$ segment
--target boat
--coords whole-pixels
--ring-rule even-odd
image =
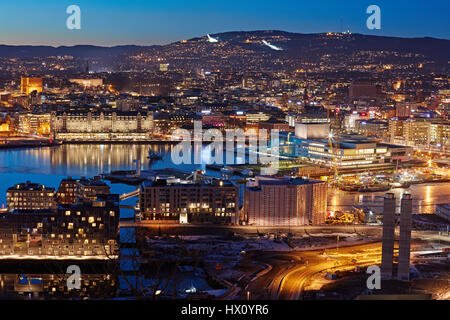
[[[407,189],[408,188],[412,185],[412,182],[394,182],[396,183],[392,183],[391,186],[393,188],[403,188]]]
[[[353,192],[357,192],[360,188],[361,187],[355,184],[351,184],[343,185],[342,184],[337,187],[342,191]]]
[[[370,185],[365,185],[359,188],[358,191],[359,192],[382,192],[391,190],[391,186],[386,184],[372,184]]]
[[[147,158],[151,160],[161,160],[163,158],[161,154],[157,153],[150,149],[149,150]]]

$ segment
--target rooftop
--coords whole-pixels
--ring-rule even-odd
[[[16,190],[29,191],[37,191],[42,190],[49,191],[53,191],[56,189],[49,187],[45,187],[45,186],[38,183],[32,183],[29,181],[25,182],[27,183],[21,183],[9,188],[8,191]]]

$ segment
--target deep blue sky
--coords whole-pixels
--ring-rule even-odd
[[[275,29],[303,33],[312,33],[333,31],[339,32],[342,24],[345,30],[348,26],[352,32],[380,35],[414,37],[430,36],[440,38],[450,39],[449,0],[265,0],[125,0],[19,0],[0,0],[0,44],[27,44],[62,45],[85,44],[108,45],[135,44],[145,45],[162,44],[203,35],[229,31]],[[73,4],[80,5],[82,16],[82,30],[71,30],[66,29],[66,8]],[[382,29],[371,31],[366,28],[366,8],[373,3],[381,7]]]

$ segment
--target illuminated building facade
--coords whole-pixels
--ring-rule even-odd
[[[98,175],[92,179],[88,179],[82,178],[76,182],[76,186],[75,197],[78,199],[88,199],[95,200],[98,195],[105,195],[110,194],[110,188],[105,182],[101,181],[100,177]]]
[[[391,143],[397,143],[412,146],[428,146],[433,145],[439,147],[450,148],[450,121],[446,120],[415,119],[410,119],[406,120],[395,118],[390,120],[389,121],[389,134]]]
[[[73,299],[89,298],[93,299],[106,298],[115,298],[118,288],[118,282],[116,278],[110,274],[87,273],[85,270],[81,275],[80,290],[72,290],[67,287],[67,282],[71,274],[65,273],[61,273],[61,268],[55,267],[51,271],[49,264],[45,264],[46,269],[41,274],[34,271],[30,273],[25,271],[19,274],[15,273],[0,274],[0,281],[3,285],[0,288],[0,295],[11,297],[16,295],[22,299],[31,297],[35,298],[66,299],[68,298]],[[102,262],[104,269],[108,270],[107,262]]]
[[[244,197],[243,220],[250,225],[263,226],[291,226],[316,225],[324,224],[327,212],[327,183],[321,181],[309,180],[298,178],[280,178],[266,177],[258,176],[254,182],[249,182],[244,191]]]
[[[71,204],[75,203],[79,200],[96,200],[99,195],[106,195],[110,194],[110,187],[97,176],[92,179],[87,179],[83,177],[77,180],[70,177],[62,180],[60,184],[58,189],[57,194],[58,203],[63,204]]]
[[[44,136],[49,136],[51,133],[51,115],[43,113],[44,114],[34,113],[28,113],[26,114],[20,114],[18,117],[18,132],[26,134],[34,134]]]
[[[46,186],[28,181],[25,183],[21,183],[16,185],[12,187],[7,190],[7,207],[9,212],[16,210],[30,210],[53,209],[57,207],[55,189]]]
[[[85,200],[72,204],[61,205],[56,208],[40,210],[36,209],[30,210],[17,210],[0,216],[2,222],[0,242],[0,255],[7,256],[11,255],[47,256],[62,257],[66,256],[89,257],[102,257],[106,259],[117,254],[117,234],[120,210],[118,195],[99,195],[96,200]]]
[[[70,177],[67,178],[62,180],[58,188],[57,195],[58,203],[63,204],[68,204],[75,203],[77,200],[77,186],[78,180],[76,180]]]
[[[152,136],[154,129],[153,113],[149,112],[143,115],[139,112],[103,112],[95,113],[91,112],[83,113],[60,113],[52,112],[52,130],[56,139],[65,140],[100,141],[109,140],[107,141],[140,140],[144,140],[148,139]]]
[[[36,91],[40,94],[43,90],[43,83],[42,78],[34,78],[22,77],[21,80],[21,93],[24,94],[28,95],[34,91]]]
[[[80,86],[87,87],[94,87],[103,86],[103,79],[69,79],[70,83],[72,83],[76,84]]]
[[[184,182],[176,181],[172,182],[165,179],[159,179],[155,181],[147,181],[142,184],[140,188],[140,209],[144,220],[150,221],[169,220],[182,223],[211,223],[224,224],[235,223],[238,216],[238,189],[232,182],[215,180],[208,182]]]
[[[372,139],[363,136],[353,135],[333,137],[331,147],[329,139],[302,139],[297,137],[293,137],[280,133],[280,153],[283,155],[305,158],[315,163],[330,167],[337,166],[339,170],[382,169],[391,168],[397,165],[397,163],[408,162],[413,158],[413,147],[395,145],[391,144],[379,143]]]

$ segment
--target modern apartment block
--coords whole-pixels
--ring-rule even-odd
[[[450,121],[446,120],[424,119],[401,119],[395,118],[390,120],[389,121],[389,134],[391,143],[397,143],[410,146],[436,146],[440,148],[450,148]]]
[[[119,200],[119,195],[99,195],[96,200],[85,200],[72,204],[61,205],[57,208],[36,210],[16,210],[1,216],[0,248],[0,255],[7,256],[25,255],[37,257],[43,256],[62,257],[72,256],[79,257],[102,257],[106,259],[117,254],[118,242],[118,225],[120,217]]]
[[[286,226],[319,225],[325,223],[327,208],[327,183],[320,181],[310,180],[298,178],[279,178],[258,176],[253,183],[249,183],[244,190],[244,197],[243,220],[250,225],[263,226]]]
[[[143,220],[152,221],[159,221],[161,220],[184,223],[216,223],[223,224],[236,223],[238,216],[238,189],[236,185],[228,181],[216,180],[205,182],[181,181],[177,179],[173,181],[168,179],[158,179],[154,181],[147,181],[142,184],[140,188],[140,208]]]
[[[77,181],[76,197],[80,199],[88,199],[95,200],[98,195],[105,195],[110,194],[110,187],[106,183],[101,180],[99,176],[95,176],[93,179],[89,179],[83,178]]]
[[[31,183],[29,180],[25,183],[21,183],[9,188],[7,191],[7,207],[9,212],[16,210],[31,210],[54,209],[57,207],[56,196],[55,189],[50,187],[45,186],[37,183]]]
[[[75,203],[77,199],[77,184],[78,180],[74,179],[71,177],[67,177],[61,181],[57,191],[57,195],[58,203],[63,204],[68,204]]]

